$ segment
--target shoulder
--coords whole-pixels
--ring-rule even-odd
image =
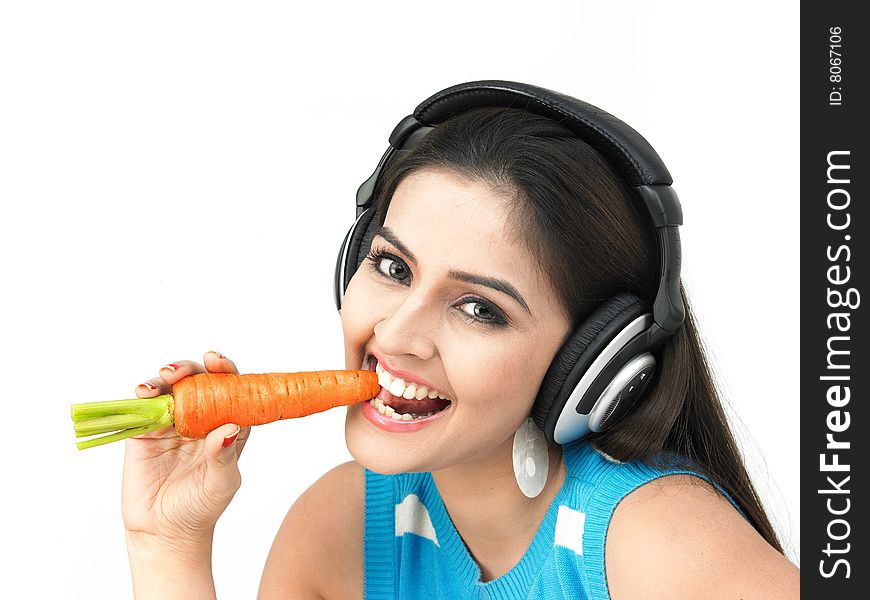
[[[277,534],[267,559],[260,587],[259,598],[266,600],[291,596],[313,600],[321,598],[363,598],[363,538],[365,507],[365,476],[363,467],[353,460],[331,469],[305,491],[290,508]]]
[[[614,511],[606,534],[605,557],[607,586],[613,600],[642,597],[649,599],[682,597],[701,598],[799,598],[799,577],[797,568],[766,542],[723,495],[701,477],[685,474],[673,474],[660,477],[638,487],[623,498]]]

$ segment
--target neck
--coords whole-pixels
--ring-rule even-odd
[[[549,446],[548,478],[542,491],[536,498],[527,498],[518,487],[513,470],[512,461],[512,437],[490,454],[479,459],[432,472],[432,476],[453,523],[481,570],[484,581],[494,579],[510,570],[522,557],[531,543],[549,507],[564,482],[566,471],[560,446],[554,443]]]

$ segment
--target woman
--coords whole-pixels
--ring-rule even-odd
[[[682,316],[651,358],[623,388],[632,399],[593,409],[580,432],[575,409],[567,400],[558,366],[577,331],[602,318],[602,305],[629,313],[645,301],[660,315],[660,264],[678,265],[679,248],[663,242],[661,254],[650,219],[615,167],[571,129],[528,104],[579,102],[538,88],[505,82],[480,82],[447,89],[431,99],[485,97],[494,106],[464,107],[416,140],[409,151],[386,160],[365,187],[377,198],[371,230],[340,301],[347,369],[377,369],[383,388],[377,399],[348,408],[345,438],[354,460],[327,473],[294,503],[276,537],[262,576],[260,598],[775,598],[798,597],[798,571],[787,560],[745,470],[719,402],[682,286],[672,277],[671,311]],[[240,485],[237,460],[249,432],[228,423],[201,441],[181,440],[168,431],[126,441],[123,510],[136,597],[215,597],[209,557],[214,525]],[[136,392],[143,397],[165,393],[178,379],[199,371],[234,372],[234,363],[216,353],[206,353],[203,366],[188,360],[170,364]],[[610,315],[584,345],[584,356],[607,332]],[[529,93],[525,107],[503,99]],[[561,398],[561,404],[541,406],[546,394]],[[564,421],[575,429],[566,438]]]

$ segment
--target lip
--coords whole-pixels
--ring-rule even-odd
[[[369,369],[368,361],[373,358],[380,364],[382,368],[389,372],[392,376],[400,378],[407,383],[412,383],[425,386],[431,390],[437,390],[442,393],[438,387],[431,384],[427,381],[419,378],[415,375],[408,372],[392,368],[383,358],[373,351],[363,363],[364,368],[375,371],[374,365]]]
[[[420,420],[404,421],[398,421],[390,417],[383,415],[368,402],[364,402],[362,406],[362,412],[366,419],[382,430],[393,433],[408,433],[415,432],[430,425],[451,410],[453,406],[452,403],[443,410],[429,417]]]

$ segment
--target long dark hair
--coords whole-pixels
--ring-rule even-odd
[[[407,155],[391,163],[382,174],[376,194],[377,219],[383,224],[391,197],[403,178],[420,170],[446,170],[470,180],[483,182],[507,194],[517,240],[525,244],[553,286],[576,327],[599,303],[620,292],[630,292],[652,303],[657,291],[659,259],[653,227],[624,181],[598,152],[556,121],[514,108],[479,108],[452,118],[438,126]],[[636,460],[660,467],[660,456],[674,453],[688,459],[732,496],[767,542],[782,553],[782,548],[747,472],[723,410],[684,287],[680,287],[687,314],[682,328],[661,348],[657,373],[644,400],[611,429],[585,438],[608,456],[624,462]]]

